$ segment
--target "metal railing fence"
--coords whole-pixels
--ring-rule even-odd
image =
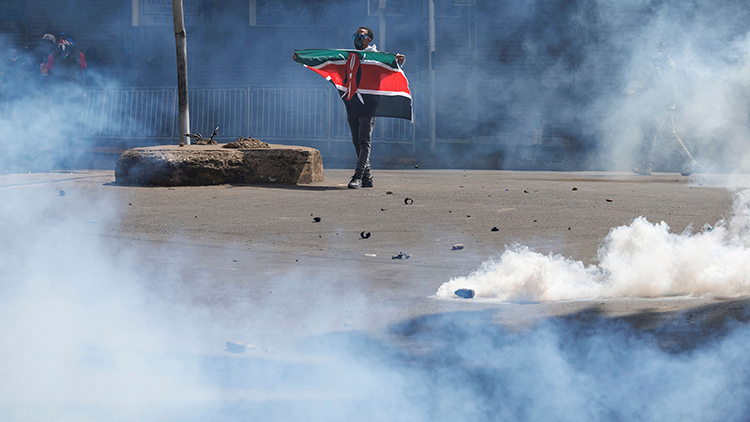
[[[191,133],[200,133],[207,139],[216,127],[220,127],[220,133],[222,138],[243,136],[247,136],[250,116],[249,105],[249,95],[247,87],[238,87],[234,88],[197,88],[189,91],[190,118]]]
[[[251,123],[249,133],[254,137],[261,139],[305,139],[320,140],[331,139],[331,121],[330,90],[318,89],[271,88],[251,88],[250,115]]]
[[[343,104],[333,90],[284,87],[261,87],[245,86],[225,88],[194,88],[189,91],[191,132],[208,137],[216,126],[220,127],[218,138],[225,139],[248,136],[270,141],[350,141],[350,135]],[[177,123],[177,89],[171,88],[152,88],[88,89],[86,111],[82,121],[82,131],[85,136],[101,138],[130,138],[169,139],[175,141],[179,138],[179,127]],[[411,122],[401,119],[382,119],[378,121],[372,139],[389,142],[414,143],[414,127]]]
[[[82,131],[85,136],[108,138],[172,138],[177,136],[176,113],[176,90],[170,89],[148,89],[131,88],[127,89],[87,89],[87,98],[86,111],[82,119]]]

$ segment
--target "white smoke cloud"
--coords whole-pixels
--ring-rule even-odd
[[[195,372],[169,353],[174,347],[189,348],[195,344],[197,338],[191,334],[190,325],[196,322],[196,314],[177,302],[169,301],[143,284],[169,285],[173,274],[140,265],[129,252],[106,243],[99,230],[116,216],[111,197],[96,197],[81,191],[62,193],[48,184],[39,186],[5,187],[0,212],[4,234],[0,238],[0,265],[3,269],[0,290],[0,352],[4,358],[0,366],[0,409],[16,409],[31,406],[41,411],[62,406],[68,408],[49,416],[59,420],[80,420],[82,407],[97,406],[110,410],[122,406],[128,409],[124,414],[133,415],[153,403],[188,402],[192,400],[205,400],[213,394],[194,382]]]
[[[599,264],[586,266],[581,262],[553,254],[545,255],[535,252],[524,246],[509,247],[499,258],[484,263],[480,269],[467,276],[454,278],[440,286],[436,295],[443,298],[454,297],[454,292],[462,288],[475,290],[476,297],[515,301],[545,301],[590,298],[688,296],[733,297],[750,295],[750,239],[747,235],[750,228],[750,190],[737,191],[733,217],[696,233],[689,230],[682,234],[671,233],[666,223],[652,224],[640,216],[629,225],[612,229],[599,249]]]

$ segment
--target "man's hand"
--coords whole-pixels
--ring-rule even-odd
[[[403,65],[403,64],[405,60],[405,56],[402,54],[396,54],[395,57],[399,65]]]

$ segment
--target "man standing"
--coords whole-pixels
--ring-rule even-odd
[[[668,42],[661,42],[657,45],[656,56],[654,61],[651,75],[643,82],[637,85],[635,89],[627,92],[628,95],[639,94],[645,114],[641,119],[644,139],[642,157],[641,162],[633,168],[633,172],[643,175],[651,175],[656,138],[662,136],[668,137],[672,142],[684,160],[681,171],[682,175],[687,176],[700,169],[701,165],[695,160],[677,133],[674,120],[674,111],[676,107],[676,66],[670,55]]]
[[[347,186],[353,189],[362,187],[366,188],[373,187],[373,182],[370,165],[371,137],[375,121],[374,112],[375,104],[371,103],[368,98],[360,95],[352,95],[344,99],[347,111],[347,119],[351,132],[357,160],[355,172]],[[372,43],[374,36],[372,29],[361,26],[353,36],[353,42],[356,49],[362,51],[377,51],[376,45]],[[401,54],[396,54],[396,60],[400,66],[405,62],[405,56]],[[355,71],[348,74],[349,79],[354,81],[358,76]]]

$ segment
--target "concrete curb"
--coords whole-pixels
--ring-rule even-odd
[[[117,184],[125,185],[176,186],[194,186],[228,184],[249,184],[268,183],[291,184],[308,184],[323,181],[323,166],[320,152],[316,149],[306,147],[279,145],[272,145],[268,148],[235,149],[223,147],[224,143],[215,145],[193,145],[181,147],[176,145],[136,148],[128,150],[121,154],[117,162],[115,174]]]

